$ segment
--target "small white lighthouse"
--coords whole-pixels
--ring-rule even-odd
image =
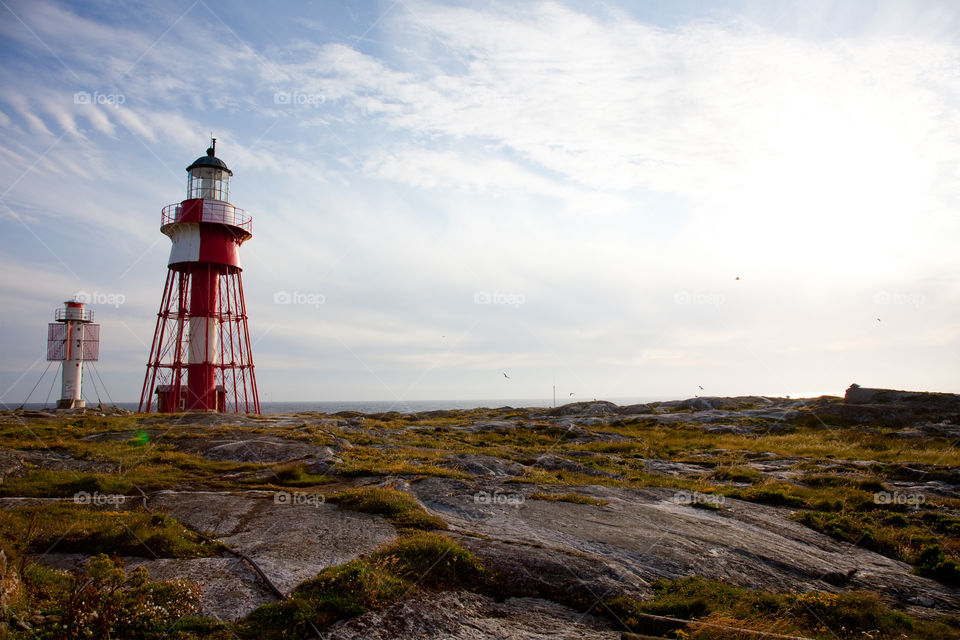
[[[83,361],[97,361],[99,353],[99,333],[100,325],[93,323],[94,315],[92,310],[86,309],[84,303],[73,300],[64,302],[63,308],[57,308],[55,315],[56,322],[48,324],[47,361],[62,361],[62,393],[57,408],[81,408],[85,406],[81,391]]]

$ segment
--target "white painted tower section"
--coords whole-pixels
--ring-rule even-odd
[[[83,355],[82,351],[83,331],[83,324],[67,321],[67,340],[66,344],[67,358],[62,365],[62,392],[59,407],[78,408],[86,406],[82,396],[82,371]]]
[[[216,318],[204,317],[192,317],[189,321],[190,332],[189,337],[188,362],[192,364],[202,364],[207,363],[218,364],[220,350],[219,345],[219,328],[220,324]]]

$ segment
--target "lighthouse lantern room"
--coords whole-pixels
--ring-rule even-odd
[[[158,315],[140,402],[140,412],[206,411],[260,413],[241,276],[240,245],[252,237],[250,215],[229,203],[230,168],[215,155],[216,140],[212,139],[207,152],[188,167],[187,199],[162,209],[161,230],[172,242],[166,281]]]

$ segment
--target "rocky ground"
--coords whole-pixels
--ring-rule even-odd
[[[82,438],[98,446],[131,438],[131,429],[169,452],[224,465],[216,486],[179,481],[125,499],[166,514],[253,560],[283,594],[325,569],[368,554],[399,535],[386,516],[343,509],[324,498],[347,487],[388,486],[412,495],[427,511],[448,523],[448,535],[513,584],[514,593],[503,599],[465,588],[438,593],[415,591],[395,604],[335,624],[323,633],[325,638],[619,638],[623,625],[596,608],[612,596],[649,597],[653,581],[698,575],[757,590],[781,593],[874,591],[896,608],[924,619],[960,610],[960,590],[919,574],[906,562],[821,533],[791,517],[800,507],[755,497],[750,487],[804,485],[813,474],[852,479],[877,476],[889,495],[908,495],[943,514],[960,516],[960,473],[946,452],[940,465],[929,457],[892,456],[891,445],[922,451],[926,442],[949,451],[960,437],[960,404],[956,396],[886,396],[857,391],[848,399],[707,398],[621,407],[605,402],[583,402],[552,409],[511,409],[416,414],[240,416],[208,415],[141,417],[128,429],[94,429]],[[128,557],[128,568],[145,565],[154,579],[185,578],[202,585],[202,613],[223,620],[237,620],[278,597],[244,559],[227,552],[202,558]],[[37,436],[42,445],[0,450],[0,478],[15,480],[39,469],[70,473],[122,474],[124,461],[81,455],[48,432]],[[875,459],[826,452],[800,436],[835,429],[856,432],[864,441],[883,437]],[[61,552],[54,546],[37,560],[57,569],[79,567],[88,556]],[[664,450],[663,430],[683,427],[691,444]],[[26,427],[54,416],[11,414],[2,417],[7,428]],[[291,465],[302,475],[324,479],[285,485],[273,477]],[[0,509],[56,499],[5,494]],[[860,454],[861,445],[837,438]],[[730,467],[745,477],[717,473]]]

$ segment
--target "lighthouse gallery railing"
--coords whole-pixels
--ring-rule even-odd
[[[230,225],[241,228],[252,234],[252,216],[242,209],[225,202],[204,200],[203,203],[202,218],[198,221]],[[185,222],[182,218],[183,208],[180,203],[165,206],[162,211],[161,226],[178,222]],[[198,220],[188,220],[194,223]]]

